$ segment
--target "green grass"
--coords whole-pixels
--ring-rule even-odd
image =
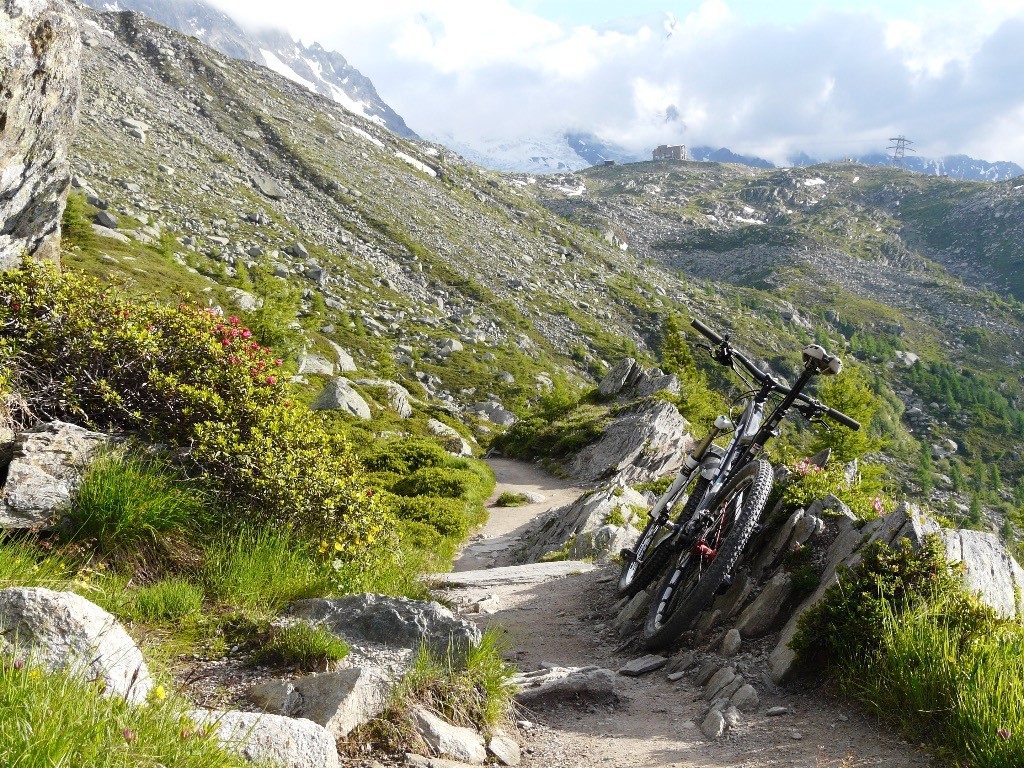
[[[287,530],[244,528],[240,530],[222,533],[208,545],[200,579],[209,598],[223,605],[263,615],[276,615],[290,602],[297,599],[325,596],[331,592],[334,582],[334,573],[330,566],[316,560],[304,544]]]
[[[514,493],[506,491],[499,495],[495,502],[495,506],[500,507],[514,507],[523,506],[529,503],[529,498],[524,493]]]
[[[135,594],[131,614],[135,620],[151,624],[177,622],[199,613],[202,609],[204,595],[200,588],[190,581],[180,578],[172,577],[143,588]]]
[[[71,578],[74,571],[73,561],[69,558],[48,552],[32,537],[0,534],[0,589],[17,586],[26,587],[46,587],[58,590],[63,589]]]
[[[316,627],[300,622],[289,626],[271,628],[269,639],[256,651],[255,658],[260,663],[293,667],[308,671],[320,670],[326,662],[340,660],[348,654],[350,649],[345,642],[322,627]]]
[[[186,546],[196,539],[209,516],[207,501],[198,490],[174,476],[167,467],[154,460],[114,453],[98,460],[87,472],[73,500],[69,514],[74,540],[94,540],[101,553],[111,555],[145,559],[147,554],[171,554],[178,546]]]
[[[143,766],[174,768],[240,768],[244,763],[220,749],[211,731],[202,732],[186,717],[188,703],[171,698],[161,701],[155,695],[148,706],[131,707],[120,698],[103,696],[97,684],[80,681],[59,672],[44,671],[27,664],[19,670],[12,664],[2,664],[0,672],[0,764],[20,768],[70,768],[74,766],[93,768],[135,768]]]

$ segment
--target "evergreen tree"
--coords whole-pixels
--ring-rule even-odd
[[[933,472],[934,470],[931,447],[924,441],[920,454],[919,465],[917,473],[923,496],[928,496],[931,492],[934,486]]]
[[[831,447],[833,460],[849,462],[881,447],[884,441],[870,434],[871,422],[881,403],[873,391],[871,383],[860,368],[848,367],[840,375],[824,378],[818,390],[818,394],[823,402],[859,421],[862,426],[858,432],[839,425],[831,425],[830,431],[820,431],[812,447],[812,452]]]

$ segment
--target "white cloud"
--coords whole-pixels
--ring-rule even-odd
[[[799,20],[749,22],[724,0],[707,0],[676,22],[661,14],[592,26],[566,26],[511,6],[506,0],[389,0],[341,5],[302,0],[291,0],[287,19],[280,19],[280,0],[216,0],[217,4],[249,20],[284,22],[294,34],[337,49],[373,80],[382,96],[421,134],[502,140],[569,130],[590,130],[639,153],[658,143],[712,144],[781,160],[796,149],[822,156],[884,149],[888,137],[902,133],[915,139],[922,154],[963,151],[1024,164],[1024,145],[1019,129],[1024,103],[1018,80],[1024,69],[1024,4],[1019,0],[992,0],[924,7],[899,19],[873,10],[820,10]]]

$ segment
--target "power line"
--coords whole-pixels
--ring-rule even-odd
[[[887,149],[892,151],[890,158],[892,167],[902,167],[905,163],[905,156],[907,151],[916,152],[909,145],[914,143],[903,135],[889,138],[892,143]]]

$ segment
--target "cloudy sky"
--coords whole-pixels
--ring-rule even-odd
[[[377,0],[373,2],[329,2],[319,0],[213,0],[244,23],[283,26],[307,43],[315,41],[339,51],[373,80],[383,98],[420,134],[466,142],[547,136],[568,130],[591,132],[639,153],[658,143],[711,144],[782,161],[797,149],[825,158],[886,148],[889,137],[905,133],[924,156],[958,153],[1024,164],[1024,0],[773,0],[629,0]]]

